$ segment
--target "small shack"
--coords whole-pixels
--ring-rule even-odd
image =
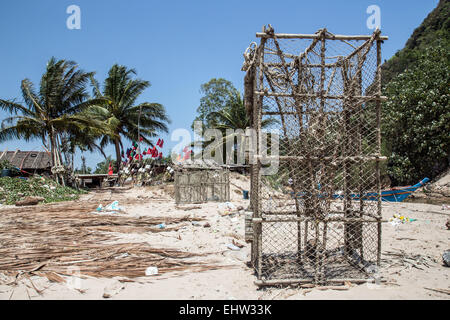
[[[0,161],[8,160],[13,166],[21,170],[22,175],[45,174],[51,175],[52,160],[50,153],[42,151],[25,151],[18,150],[14,151],[6,151],[0,152]]]
[[[75,175],[76,185],[79,187],[95,188],[108,187],[112,187],[117,182],[118,176],[117,174],[110,175],[106,174],[79,174]]]
[[[206,160],[197,159],[193,160],[187,160],[176,166],[174,178],[175,182],[175,200],[176,204],[187,203],[202,203],[210,201],[224,202],[230,200],[230,187],[229,170],[220,166],[215,162],[211,160]]]

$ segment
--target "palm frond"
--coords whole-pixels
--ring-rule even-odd
[[[4,110],[11,114],[16,114],[21,113],[24,115],[29,115],[29,116],[33,115],[32,111],[31,111],[26,107],[13,101],[0,99],[0,109]]]

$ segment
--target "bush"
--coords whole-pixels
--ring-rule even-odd
[[[3,160],[1,161],[0,162],[0,170],[7,169],[15,169],[13,165],[7,160]]]
[[[414,183],[426,176],[432,178],[442,172],[449,166],[450,146],[450,109],[449,105],[450,89],[450,54],[448,42],[441,42],[435,46],[427,48],[419,57],[417,62],[414,66],[398,76],[387,85],[386,94],[389,99],[383,106],[383,113],[382,132],[385,145],[385,152],[389,155],[388,172],[395,184],[409,184]]]
[[[45,198],[44,203],[65,201],[78,199],[79,195],[86,192],[82,190],[76,190],[69,187],[64,187],[57,184],[52,180],[41,178],[31,178],[26,180],[20,178],[2,177],[0,180],[0,201],[4,204],[11,205],[27,196],[37,196]]]

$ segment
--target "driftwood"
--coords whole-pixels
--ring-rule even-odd
[[[27,206],[36,205],[40,202],[44,201],[46,199],[42,197],[27,196],[22,200],[17,201],[15,204],[17,206]]]
[[[199,206],[194,206],[186,207],[176,206],[175,208],[179,210],[188,211],[193,210],[200,209],[203,207]]]
[[[424,287],[424,289],[436,292],[445,294],[450,295],[450,290],[446,289],[432,288]]]

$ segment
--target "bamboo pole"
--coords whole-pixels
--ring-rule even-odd
[[[323,242],[323,248],[321,262],[326,265],[327,261],[323,261],[326,259],[327,245],[327,237],[328,225],[327,221],[324,222],[323,231],[323,239],[322,244]],[[321,282],[325,282],[326,281],[325,277],[325,273],[323,269],[323,266],[321,266],[321,278],[320,280]]]
[[[263,96],[257,96],[257,101],[254,107],[257,110],[254,110],[254,125],[256,129],[257,138],[256,153],[260,155],[262,143],[262,136],[261,132],[262,126],[262,112]],[[255,185],[256,205],[253,209],[254,217],[261,218],[261,191],[260,187],[261,181],[261,177],[260,173],[261,163],[258,159],[255,168],[254,176],[256,184]],[[257,274],[259,280],[262,276],[262,224],[254,224],[254,234],[257,251]],[[262,38],[259,47],[259,68],[258,72],[259,82],[259,90],[263,89],[264,69],[264,51],[266,39]]]
[[[381,237],[382,232],[381,221],[382,214],[381,197],[381,188],[380,169],[380,165],[377,161],[376,166],[376,178],[378,198],[377,208],[377,212],[380,219],[377,226],[378,236],[377,243],[378,241],[377,260],[377,265],[381,265],[381,244],[382,246]],[[377,153],[381,154],[381,101],[378,100],[376,103],[376,120],[377,126],[376,130],[377,138]],[[381,40],[377,40],[377,70],[376,74],[377,88],[377,95],[381,96]]]
[[[265,218],[268,216],[287,216],[296,215],[296,211],[263,211],[262,217]],[[329,215],[336,214],[344,214],[344,211],[333,210],[331,210],[327,212]],[[363,212],[363,216],[366,216],[375,219],[379,219],[378,215],[374,215],[366,212]],[[351,210],[356,213],[360,213],[360,211],[358,210]],[[286,203],[289,205],[288,201]]]
[[[349,187],[350,179],[350,168],[348,163],[347,158],[351,156],[349,153],[350,135],[350,113],[351,115],[350,106],[351,102],[349,98],[350,94],[350,83],[348,67],[348,62],[346,61],[343,65],[341,70],[344,88],[344,99],[342,108],[343,118],[343,124],[342,128],[343,132],[342,150],[343,158],[343,185],[344,197],[343,201],[344,211],[344,217],[347,218],[349,217],[349,210],[351,207],[351,200]],[[351,254],[351,248],[350,239],[352,238],[351,233],[351,228],[347,222],[344,226],[344,248],[345,254]]]
[[[265,155],[267,156],[256,155],[255,157],[258,159],[268,160],[273,159],[278,159],[281,161],[296,161],[300,162],[305,161],[347,161],[352,162],[367,161],[371,161],[378,162],[387,161],[387,157],[383,156],[375,155],[369,156],[344,156],[336,157],[332,156],[320,157],[315,157],[293,156],[273,156]]]
[[[322,36],[319,34],[292,34],[282,33],[270,34],[259,32],[256,33],[256,37],[265,39],[269,38],[273,38],[275,37],[279,39],[317,39]],[[345,41],[354,40],[367,40],[371,38],[371,35],[330,35],[328,32],[325,36],[326,39],[333,40],[347,40]],[[380,36],[378,40],[384,41],[390,39],[386,36]]]
[[[300,63],[300,66],[303,68],[322,68],[322,64],[310,64]],[[265,64],[265,66],[270,67],[282,67],[283,65],[283,63],[275,62],[269,62]],[[340,66],[338,62],[334,63],[327,63],[324,65],[326,69],[327,68],[335,68],[336,66]],[[297,58],[298,61],[298,57],[294,57]]]
[[[299,217],[292,215],[292,217],[285,218],[277,217],[271,217],[269,218],[264,216],[261,218],[252,218],[253,223],[263,223],[286,222],[313,222],[315,221],[314,217],[303,216]],[[385,219],[380,220],[379,218],[373,218],[354,217],[350,218],[344,217],[328,217],[321,220],[321,221],[326,222],[342,222],[351,223],[355,222],[368,223],[378,223],[379,221],[384,222],[389,222]]]
[[[321,44],[320,57],[321,61],[320,88],[320,105],[319,120],[320,126],[318,132],[318,138],[320,141],[324,141],[325,129],[326,128],[325,121],[325,116],[324,112],[325,106],[325,84],[326,70],[325,66],[326,40],[326,29],[324,29],[321,34],[322,36],[320,40]],[[322,244],[320,240],[319,224],[318,219],[323,219],[323,212],[321,212],[320,203],[321,199],[316,195],[316,202],[318,205],[316,211],[316,265],[316,283],[322,282],[324,277],[323,268],[323,258],[325,253],[326,237],[326,222],[324,223],[323,238]],[[324,167],[324,161],[319,162],[321,167]],[[321,181],[320,183],[325,185],[325,189],[328,186]],[[319,153],[322,153],[321,149]],[[317,194],[319,191],[317,189]]]
[[[299,98],[294,96],[295,106],[297,113],[299,124],[299,136],[301,140],[303,133],[303,104],[297,99]],[[300,263],[302,261],[306,258],[302,254],[302,228],[300,220],[297,224],[297,257]],[[301,81],[302,77],[302,58],[296,60],[297,79],[297,83],[295,87],[294,86],[295,93],[299,93],[302,85]],[[298,183],[296,175],[293,175],[292,180],[292,189],[295,195],[298,193]],[[300,206],[299,199],[296,197],[294,197],[297,217],[301,217]],[[294,172],[295,168],[290,161],[288,166],[290,173]],[[307,224],[304,232],[304,236],[307,237]],[[306,242],[303,242],[304,243],[306,246]]]
[[[358,113],[357,122],[357,132],[356,136],[358,149],[357,152],[361,157],[363,151],[362,146],[362,119],[361,119],[363,111],[362,104],[357,104],[355,107]],[[359,195],[363,194],[363,186],[362,182],[364,162],[361,159],[359,162],[359,172],[358,183]],[[360,251],[361,258],[364,258],[363,238],[363,228],[361,224],[357,229],[360,238],[357,240]],[[357,81],[356,93],[362,94],[362,74],[361,69],[359,69],[356,76],[358,78]],[[364,202],[363,197],[360,197],[359,205],[360,209],[360,217],[363,217],[364,213]],[[360,54],[358,51],[358,66],[359,64]]]
[[[281,279],[279,280],[258,280],[254,281],[255,285],[260,286],[269,286],[282,285],[305,284],[313,282],[309,279]],[[353,283],[366,283],[371,281],[370,277],[366,279],[348,278],[344,278],[342,279],[327,279],[326,282],[329,283],[340,283],[344,284],[348,282]]]
[[[276,97],[288,97],[311,98],[321,98],[320,93],[312,94],[307,94],[301,93],[303,94],[289,93],[279,93],[281,92],[276,93],[270,92],[266,89],[263,89],[265,90],[255,92],[256,95],[272,97],[278,96]],[[352,98],[359,100],[361,100],[365,102],[372,101],[387,101],[388,98],[385,96],[380,96],[376,95],[374,96],[355,96]],[[345,99],[346,95],[324,95],[323,98],[333,100],[341,100]]]
[[[256,96],[253,94],[256,90],[256,66],[253,64],[248,70],[245,77],[244,81],[245,85],[245,95],[244,100],[247,114],[250,120],[250,125],[253,129],[256,123],[255,106],[255,102]],[[253,148],[255,148],[253,141],[249,141],[252,137],[251,135],[246,137],[248,143],[248,147],[252,146],[252,150],[249,150],[248,158],[250,167],[250,209],[252,212],[252,217],[255,209],[258,195],[255,191],[255,182],[256,178],[254,172],[255,174],[255,165],[253,161],[250,156],[254,152]],[[251,237],[252,235],[251,246],[251,264],[255,269],[257,264],[256,261],[258,254],[256,241],[254,241],[256,236],[256,232],[253,224],[250,224],[252,230]],[[254,55],[258,55],[258,51],[255,51]]]

